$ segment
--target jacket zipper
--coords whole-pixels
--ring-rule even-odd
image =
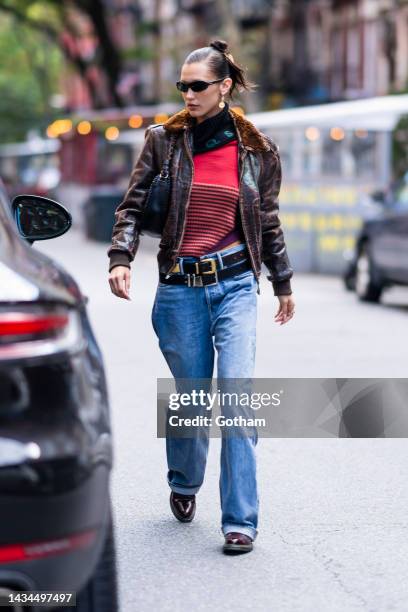
[[[194,179],[194,163],[188,139],[187,130],[184,130],[184,139],[189,158],[190,158],[192,171],[192,178],[190,184],[189,192],[184,214],[183,225],[181,236],[178,243],[176,252],[172,258],[172,262],[166,274],[168,275],[175,264],[176,259],[181,246],[185,231],[186,227],[187,215],[187,211],[189,206],[192,187]]]
[[[241,163],[242,164],[240,176],[239,193],[239,203],[241,215],[242,224],[248,252],[250,257],[252,267],[254,272],[258,287],[257,290],[257,294],[260,294],[260,286],[258,277],[251,250],[248,239],[244,217],[242,203],[242,192],[241,188],[242,180],[244,169],[244,161],[248,151],[245,150]]]

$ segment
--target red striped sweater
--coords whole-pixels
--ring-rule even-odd
[[[179,254],[181,256],[200,256],[220,249],[237,240],[243,239],[239,222],[238,202],[239,192],[238,161],[238,142],[235,140],[218,148],[194,155],[194,175],[189,204],[187,210],[187,217],[185,231]]]

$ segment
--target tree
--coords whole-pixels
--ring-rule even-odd
[[[51,0],[0,0],[0,11],[12,16],[18,26],[32,29],[59,48],[66,60],[81,76],[88,89],[94,108],[100,108],[107,104],[120,107],[124,106],[122,98],[118,90],[118,85],[122,69],[122,57],[112,39],[108,23],[109,13],[103,0],[71,0],[67,1]],[[81,34],[78,19],[78,12],[92,23],[93,32],[96,38],[95,53],[91,56],[81,54],[80,38]],[[107,84],[106,91],[101,93],[95,85],[90,68],[96,67],[105,78],[101,80]]]
[[[25,26],[16,28],[12,19],[6,15],[0,21],[0,143],[24,139],[28,130],[36,126],[41,128],[47,119],[53,119],[53,110],[50,104],[50,98],[56,92],[63,59],[58,48],[47,40],[43,40],[41,36],[34,30]]]

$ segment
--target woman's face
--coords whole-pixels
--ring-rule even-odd
[[[227,76],[224,80],[210,85],[203,91],[199,92],[195,92],[190,89],[186,92],[181,92],[187,109],[192,116],[196,118],[198,123],[220,112],[219,104],[222,95],[226,95],[232,84],[232,79]],[[197,63],[185,64],[181,68],[180,80],[186,83],[190,83],[197,80],[209,82],[218,79],[210,70],[206,62],[195,62]]]

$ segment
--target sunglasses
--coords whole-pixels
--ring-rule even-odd
[[[203,91],[208,88],[209,85],[219,82],[223,81],[226,77],[223,78],[208,82],[199,80],[190,83],[186,83],[182,81],[178,81],[176,84],[177,89],[182,92],[187,92],[190,87],[193,92],[199,92]]]

